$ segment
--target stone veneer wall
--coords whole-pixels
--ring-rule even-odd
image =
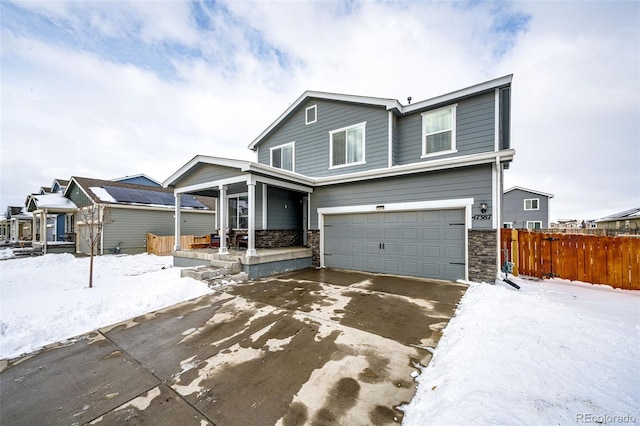
[[[308,230],[307,235],[308,247],[312,249],[312,266],[319,267],[320,265],[320,234],[319,230]]]
[[[302,246],[302,231],[298,230],[256,230],[255,233],[256,240],[255,244],[256,248],[276,248],[283,247]]]
[[[469,281],[493,283],[495,281],[497,272],[497,233],[495,229],[489,230],[468,230],[469,254]]]

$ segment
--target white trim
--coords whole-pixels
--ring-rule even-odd
[[[270,166],[278,169],[285,170],[293,172],[295,171],[295,141],[290,142],[276,146],[270,148],[269,157],[270,162]],[[281,150],[281,165],[283,162],[283,148],[287,147],[291,145],[291,158],[292,170],[290,170],[280,167],[273,166],[273,151],[279,149]]]
[[[444,107],[431,110],[421,113],[422,125],[422,133],[421,137],[422,143],[422,153],[421,158],[425,158],[449,154],[457,152],[456,135],[456,125],[457,107],[458,103],[450,105]],[[451,144],[450,149],[442,151],[431,152],[427,152],[427,136],[446,131],[433,132],[427,135],[426,128],[426,117],[431,114],[441,111],[451,109],[452,120],[451,127]]]
[[[517,186],[514,186],[504,191],[505,194],[512,191],[517,190],[519,190],[548,197],[553,199],[554,195],[526,188]]]
[[[168,205],[165,207],[138,205],[111,204],[105,204],[111,209],[129,209],[145,211],[168,211],[175,212],[175,201],[173,205]],[[183,207],[180,210],[184,213],[192,213],[205,214],[216,213],[218,210],[206,209],[208,210],[198,209],[191,209]]]
[[[389,110],[388,113],[388,168],[391,168],[393,165],[393,112]]]
[[[526,221],[525,226],[526,229],[542,229],[542,221],[536,220],[534,221]],[[535,226],[530,228],[529,225],[530,224],[535,224],[538,223],[540,224],[540,228],[535,228]]]
[[[503,222],[502,227],[502,229],[513,229],[513,222]]]
[[[318,118],[317,104],[315,104],[306,108],[305,109],[305,125],[307,125],[312,124],[317,122]],[[314,119],[313,121],[308,121],[308,111],[310,110],[313,109],[315,110]]]
[[[324,250],[324,216],[338,214],[369,213],[396,212],[401,211],[424,210],[457,209],[465,209],[465,280],[468,280],[469,253],[468,252],[468,231],[472,225],[472,207],[474,203],[474,198],[462,198],[460,199],[452,199],[398,203],[362,205],[318,208],[318,225],[320,236],[320,267],[325,267]]]
[[[268,229],[267,224],[268,219],[267,210],[267,205],[268,201],[267,192],[268,185],[266,183],[262,183],[262,229],[264,230]]]
[[[494,149],[496,152],[499,151],[500,131],[500,89],[496,88],[494,92]]]
[[[339,168],[354,166],[359,165],[366,164],[366,121],[360,123],[337,129],[329,131],[329,154],[330,152],[329,161],[329,170]],[[347,134],[349,130],[354,129],[362,127],[362,160],[356,162],[340,164],[341,165],[333,165],[333,135],[341,132],[345,132],[345,161],[347,161],[348,153],[347,154],[348,139]]]
[[[174,173],[162,183],[163,187],[171,186],[175,181],[192,168],[201,163],[241,169],[242,172],[249,166],[250,162],[246,161],[201,155],[197,155],[193,158]]]
[[[211,189],[221,185],[229,185],[229,184],[245,182],[247,181],[247,176],[244,174],[238,176],[230,178],[223,179],[191,185],[183,187],[176,187],[174,190],[174,194],[192,192],[194,192],[207,189]]]
[[[492,204],[492,227],[495,228],[499,222],[498,221],[497,212],[499,211],[498,206],[497,197],[499,193],[499,170],[498,168],[500,164],[497,160],[492,166],[491,173],[492,171]]]
[[[529,199],[524,199],[523,206],[524,211],[539,211],[540,209],[540,199],[538,198],[527,198]],[[536,201],[536,208],[527,208],[527,201]],[[532,205],[534,204],[532,203],[531,203]]]
[[[484,92],[511,84],[513,75],[504,76],[436,97],[404,106],[394,99],[380,98],[313,91],[306,91],[295,101],[268,127],[249,144],[248,148],[255,151],[258,144],[268,135],[279,126],[280,123],[286,119],[303,103],[310,98],[322,99],[343,102],[356,103],[368,105],[384,107],[388,110],[395,110],[404,115],[417,111],[465,97]]]

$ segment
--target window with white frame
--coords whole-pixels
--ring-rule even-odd
[[[314,105],[307,108],[306,107],[305,114],[305,123],[306,125],[314,123],[317,121],[317,105]]]
[[[526,228],[529,229],[541,229],[542,227],[542,222],[540,221],[527,221],[526,224]]]
[[[524,202],[524,210],[539,210],[539,199],[535,198],[536,199],[525,199]]]
[[[330,132],[330,168],[347,166],[357,164],[361,164],[365,162],[365,122],[349,127],[336,130]]]
[[[228,196],[229,216],[229,226],[233,229],[248,229],[248,195],[234,195],[229,197]]]
[[[65,233],[74,233],[75,231],[74,224],[75,226],[75,216],[72,214],[67,214],[65,217]]]
[[[503,228],[508,229],[512,229],[513,227],[513,223],[511,222],[504,222],[503,224]]]
[[[456,113],[457,105],[452,105],[438,110],[426,112],[422,114],[423,141],[422,156],[424,157],[456,152]]]
[[[271,148],[270,151],[271,162],[271,166],[285,170],[294,171],[295,145],[296,143],[292,142],[290,143]]]

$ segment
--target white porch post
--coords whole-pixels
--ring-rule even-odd
[[[256,184],[253,180],[248,182],[248,240],[247,257],[256,256],[255,241],[255,221],[256,211],[255,188]]]
[[[175,222],[174,231],[175,233],[174,250],[181,250],[181,193],[175,193],[175,215],[174,213]]]
[[[228,214],[227,211],[227,187],[224,185],[219,185],[219,213],[220,217],[219,219],[220,229],[219,233],[220,239],[219,254],[228,254],[228,250],[226,237],[227,219]]]
[[[42,230],[40,236],[41,234],[41,240],[43,244],[43,253],[46,254],[47,252],[47,245],[48,241],[47,228],[48,215],[48,211],[46,209],[41,212],[42,217],[41,218],[41,222]]]

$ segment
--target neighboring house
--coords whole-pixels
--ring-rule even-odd
[[[550,199],[555,197],[551,194],[516,186],[504,191],[503,200],[503,209],[502,226],[505,228],[528,229],[548,229],[550,225],[549,220],[549,209]]]
[[[144,174],[136,174],[138,175],[127,176],[119,178],[112,179],[112,181],[124,183],[134,184],[146,186],[158,187],[162,187],[161,183],[155,180]]]
[[[597,228],[597,224],[596,220],[588,219],[586,219],[582,221],[580,227],[583,229],[593,229]]]
[[[559,219],[558,221],[550,224],[550,229],[569,230],[578,229],[582,228],[582,223],[579,221],[575,219]]]
[[[33,217],[24,207],[16,206],[9,206],[3,214],[0,220],[0,240],[8,242],[31,241],[32,237],[32,225]]]
[[[512,76],[506,76],[434,98],[406,105],[390,99],[307,91],[301,96],[248,146],[257,153],[257,163],[198,155],[169,177],[163,184],[173,188],[178,197],[194,194],[216,195],[221,199],[219,228],[246,230],[248,237],[246,259],[256,256],[256,248],[269,247],[273,240],[280,240],[282,245],[304,244],[314,249],[313,263],[318,266],[442,279],[495,280],[499,262],[498,232],[502,222],[501,213],[502,175],[515,153],[510,147],[510,89]],[[177,221],[176,234],[184,233],[181,221]],[[228,251],[223,238],[219,253]]]
[[[71,177],[64,195],[76,204],[80,210],[94,205],[103,214],[107,215],[109,220],[104,224],[104,229],[97,254],[114,253],[140,253],[146,251],[146,236],[148,232],[158,235],[172,235],[175,226],[174,219],[175,198],[171,190],[159,187],[79,177]],[[216,199],[207,197],[182,197],[182,207],[179,214],[182,228],[188,233],[199,235],[212,233],[216,228]],[[84,221],[82,212],[78,211],[75,218],[76,250],[81,253],[89,253],[90,249],[82,235],[90,225]]]
[[[52,243],[67,242],[71,242],[75,241],[73,223],[75,214],[77,210],[77,206],[60,192],[55,193],[33,194],[28,197],[26,208],[33,216],[33,227],[35,234],[33,241],[41,244],[43,248],[43,252],[47,254],[47,246]]]
[[[640,207],[636,207],[625,211],[610,215],[606,217],[596,220],[597,228],[611,230],[618,230],[624,232],[634,233],[636,234],[640,233]]]

